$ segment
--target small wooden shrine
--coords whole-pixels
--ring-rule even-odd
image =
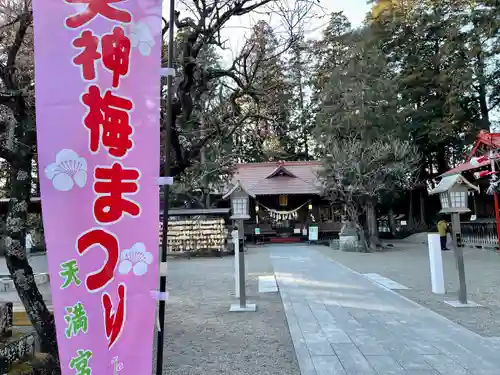
[[[333,205],[321,196],[321,186],[318,176],[320,162],[275,162],[239,164],[235,166],[232,182],[225,189],[223,198],[229,200],[234,191],[245,191],[248,195],[249,212],[250,218],[244,221],[244,231],[246,236],[257,240],[264,239],[269,239],[274,242],[293,242],[307,239],[310,226],[317,227],[321,238],[335,237],[341,229],[342,207]]]

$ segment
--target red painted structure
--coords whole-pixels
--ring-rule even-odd
[[[484,130],[482,130],[478,135],[475,143],[465,162],[443,174],[442,177],[456,174],[484,167],[491,163],[493,166],[493,162],[500,161],[500,155],[494,155],[494,158],[488,157],[484,157],[484,155],[476,155],[480,149],[485,149],[490,151],[494,151],[500,149],[500,133],[490,133]],[[500,208],[498,195],[495,191],[494,196],[495,214],[498,244],[500,249]]]

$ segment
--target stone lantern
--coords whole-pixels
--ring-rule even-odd
[[[467,302],[465,274],[460,225],[460,214],[470,212],[468,205],[468,196],[469,190],[479,191],[479,188],[472,184],[459,174],[443,177],[439,183],[429,194],[439,194],[441,205],[441,213],[451,215],[452,232],[452,236],[454,244],[454,249],[457,266],[460,287],[458,295],[458,303],[450,302],[448,303],[454,306],[467,306],[472,304]]]

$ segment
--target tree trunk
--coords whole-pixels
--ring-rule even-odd
[[[208,210],[211,206],[211,199],[210,192],[208,192],[205,197],[205,206]]]
[[[8,125],[7,123],[8,129],[7,134],[6,147],[10,150],[14,149],[14,135],[16,122],[13,120],[8,120]]]
[[[208,176],[205,172],[204,174],[202,184],[203,189],[202,190],[204,197],[202,197],[202,203],[207,209],[210,208],[210,194]],[[201,170],[203,171],[206,166],[206,148],[205,146],[200,149],[200,158]],[[200,128],[201,136],[204,137],[206,132],[205,133],[206,126],[205,121],[202,114],[200,124]]]
[[[25,11],[19,18],[19,24],[12,47],[8,48],[7,66],[0,71],[0,77],[8,91],[16,94],[12,101],[6,104],[12,111],[15,119],[14,133],[8,133],[13,141],[8,150],[14,155],[9,159],[10,169],[10,184],[9,193],[10,198],[5,231],[6,263],[20,299],[39,339],[41,351],[48,353],[58,363],[58,351],[54,318],[47,308],[42,296],[37,287],[32,269],[28,261],[25,246],[25,237],[27,224],[28,206],[31,192],[33,152],[36,146],[35,123],[29,111],[24,95],[20,90],[17,74],[16,58],[25,36],[32,24],[32,11],[26,6]],[[50,374],[60,374],[60,370],[56,368]]]
[[[308,131],[306,128],[306,119],[304,99],[303,80],[302,73],[299,69],[298,73],[299,93],[299,102],[300,120],[300,124],[302,132],[303,143],[304,151],[303,151],[307,161],[310,157],[309,150]]]
[[[25,239],[28,211],[28,205],[31,189],[31,161],[32,157],[22,157],[11,164],[11,175],[10,200],[6,223],[6,263],[21,301],[38,336],[42,352],[49,353],[56,361],[58,357],[58,351],[54,318],[48,309],[36,284],[32,268],[28,262],[25,245]]]
[[[430,179],[428,179],[427,167],[428,163],[426,158],[423,158],[420,167],[419,171],[418,180],[420,186],[419,190],[420,208],[420,220],[422,224],[426,224],[426,215],[425,202],[428,195],[427,186],[426,182]]]
[[[359,218],[358,209],[357,211],[356,205],[351,202],[345,204],[344,209],[345,207],[345,212],[347,219],[353,226],[356,229],[359,241],[360,252],[364,253],[369,252],[369,248],[368,244],[363,227],[360,225]]]
[[[420,222],[421,224],[425,224],[426,223],[425,210],[425,202],[426,190],[420,188],[419,193],[420,212]]]
[[[395,236],[396,232],[396,226],[394,212],[392,208],[390,208],[388,212],[388,221],[390,232],[392,236]]]
[[[487,94],[487,80],[485,72],[486,67],[483,48],[481,42],[477,39],[474,44],[474,48],[477,52],[476,57],[476,69],[475,69],[477,77],[477,91],[478,95],[479,107],[481,115],[481,120],[480,124],[481,129],[489,131],[491,125],[489,115],[488,101]],[[480,28],[475,21],[474,24],[475,28]]]
[[[410,190],[409,193],[409,201],[408,220],[408,225],[411,229],[414,225],[414,221],[413,202],[413,190]]]
[[[369,240],[370,244],[376,247],[380,246],[380,242],[378,228],[376,213],[376,208],[375,201],[371,198],[366,201],[366,215],[368,232]]]
[[[440,175],[448,171],[449,169],[446,153],[444,145],[440,144],[439,146],[438,144],[438,149],[436,157],[437,167],[438,171],[437,171],[439,176]]]
[[[359,239],[361,246],[362,251],[360,252],[368,253],[370,248],[370,247],[366,238],[365,231],[357,222],[355,225],[357,230],[359,234]]]

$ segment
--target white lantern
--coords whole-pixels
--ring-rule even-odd
[[[233,216],[248,216],[248,197],[232,197],[231,202],[232,206],[232,210]]]
[[[470,212],[468,205],[468,191],[473,190],[480,191],[477,187],[473,185],[460,175],[458,173],[457,175],[447,176],[442,179],[436,188],[431,191],[430,194],[439,194],[440,202],[442,208],[440,212],[443,213],[463,213]]]
[[[249,195],[243,187],[239,181],[234,185],[234,187],[222,198],[225,199],[230,197],[231,202],[232,214],[231,219],[250,219],[249,210]]]

